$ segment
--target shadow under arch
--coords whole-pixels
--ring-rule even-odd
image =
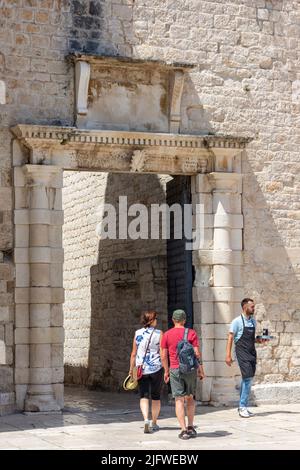
[[[155,309],[159,314],[158,328],[166,329],[167,323],[167,289],[166,240],[141,239],[133,240],[127,239],[123,240],[117,239],[113,240],[109,239],[100,240],[98,247],[98,259],[97,264],[91,267],[91,314],[89,364],[87,385],[91,388],[97,387],[103,390],[119,391],[129,368],[129,360],[134,332],[139,326],[139,321],[142,310]],[[148,208],[153,204],[160,204],[165,203],[166,199],[164,186],[168,176],[161,178],[157,175],[143,174],[115,174],[107,175],[106,188],[104,202],[111,204],[115,207],[118,215],[118,206],[119,196],[127,196],[128,207],[136,203],[143,204]],[[132,218],[128,216],[128,225]],[[150,229],[148,220],[149,234]]]

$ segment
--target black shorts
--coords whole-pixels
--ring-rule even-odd
[[[163,381],[163,368],[162,368],[156,372],[151,374],[147,374],[143,375],[141,379],[138,381],[139,385],[140,398],[149,398],[151,393],[151,400],[160,400],[160,394]]]

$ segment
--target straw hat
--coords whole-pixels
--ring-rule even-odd
[[[125,379],[123,383],[123,386],[124,390],[129,391],[135,390],[136,389],[138,385],[138,381],[130,376],[129,374]]]

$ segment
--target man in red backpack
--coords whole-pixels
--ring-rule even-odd
[[[194,427],[195,404],[194,395],[195,397],[197,374],[201,380],[205,377],[201,360],[200,359],[199,343],[197,333],[192,329],[188,329],[187,341],[191,343],[194,349],[195,357],[197,364],[193,371],[186,373],[179,372],[179,360],[177,346],[184,339],[185,333],[185,329],[184,325],[186,321],[186,313],[182,310],[178,309],[173,312],[172,319],[175,326],[167,331],[163,336],[161,344],[162,354],[162,361],[164,369],[164,379],[166,383],[170,382],[173,397],[175,398],[175,405],[176,415],[181,428],[181,432],[178,437],[185,440],[198,435]],[[185,415],[185,401],[187,408],[188,427],[186,426]],[[169,367],[169,360],[170,362],[170,370]]]

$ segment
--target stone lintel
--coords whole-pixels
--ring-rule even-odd
[[[214,165],[211,149],[215,145],[226,150],[231,149],[236,153],[241,152],[247,143],[248,139],[229,136],[200,136],[179,134],[96,130],[82,130],[72,127],[18,125],[11,130],[14,134],[30,151],[31,155],[30,159],[31,163],[41,165],[56,165],[66,169],[80,170],[87,169],[102,171],[183,174],[189,175],[212,172]]]

